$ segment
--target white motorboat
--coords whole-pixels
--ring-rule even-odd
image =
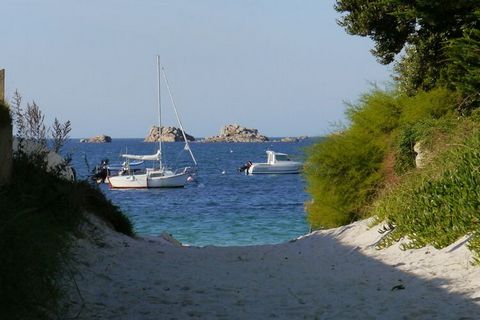
[[[122,157],[126,159],[123,170],[116,175],[108,177],[108,181],[111,188],[165,188],[184,187],[191,176],[195,174],[197,163],[191,150],[178,114],[176,106],[171,93],[165,70],[161,67],[159,55],[157,56],[158,90],[157,103],[158,101],[158,120],[159,128],[161,128],[161,101],[160,90],[161,86],[160,79],[161,73],[165,82],[175,114],[183,136],[185,145],[184,149],[188,151],[193,161],[195,167],[186,167],[175,170],[170,169],[165,167],[162,161],[162,139],[160,134],[158,149],[156,153],[152,155],[141,155],[123,154]],[[155,164],[153,168],[148,168],[140,173],[131,167],[131,160],[151,161]]]
[[[278,153],[267,149],[267,163],[253,163],[249,162],[245,167],[245,172],[249,174],[297,174],[301,171],[303,164],[300,162],[290,160],[289,156],[284,153]]]

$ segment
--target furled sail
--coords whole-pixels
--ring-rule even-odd
[[[161,155],[160,150],[158,150],[156,154],[152,155],[136,155],[126,154],[122,154],[122,157],[128,159],[140,160],[153,161],[157,161],[160,159]]]

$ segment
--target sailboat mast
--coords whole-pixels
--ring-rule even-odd
[[[164,68],[161,68],[162,73],[169,96],[173,106],[175,115],[178,123],[180,127],[184,140],[186,149],[188,150],[193,161],[195,165],[196,166],[197,166],[197,162],[190,148],[189,143],[187,138],[177,110],[175,102],[172,95],[167,77]]]
[[[161,73],[160,56],[158,55],[156,56],[157,64],[157,83],[158,87],[157,94],[158,118],[158,124],[159,136],[158,140],[159,146],[159,165],[160,169],[163,169],[162,157],[163,153],[162,146],[162,137],[161,116],[161,84],[160,71]]]

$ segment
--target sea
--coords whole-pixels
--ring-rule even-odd
[[[309,227],[304,209],[304,203],[309,199],[303,175],[299,174],[273,175],[246,175],[237,169],[248,161],[257,162],[266,162],[266,150],[287,153],[293,160],[304,161],[306,148],[314,143],[314,139],[306,139],[298,142],[233,143],[210,143],[194,142],[189,144],[198,163],[198,174],[196,180],[188,183],[185,188],[163,189],[110,189],[107,183],[99,185],[102,192],[130,218],[138,235],[158,236],[165,231],[184,244],[198,246],[238,246],[282,243],[308,233]],[[104,159],[109,159],[110,165],[121,164],[121,153],[140,154],[155,154],[158,144],[143,142],[143,139],[115,139],[110,143],[80,143],[78,139],[71,139],[63,149],[72,155],[72,164],[76,170],[78,179],[88,179],[92,169]],[[193,164],[182,142],[164,143],[164,157],[166,165],[185,166]]]

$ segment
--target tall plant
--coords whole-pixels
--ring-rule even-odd
[[[68,139],[71,131],[71,121],[61,123],[56,117],[51,128],[47,128],[45,124],[45,117],[39,106],[35,102],[29,103],[24,107],[22,103],[22,97],[16,89],[12,99],[12,113],[11,113],[16,131],[16,136],[18,140],[17,154],[29,155],[30,157],[34,157],[38,156],[40,163],[44,161],[46,153],[48,153],[48,138],[52,139],[52,151],[59,153]],[[25,145],[28,143],[28,147]],[[25,150],[27,148],[30,150]]]
[[[480,86],[480,9],[476,13],[479,22],[470,28],[466,28],[463,33],[463,37],[453,40],[448,43],[447,51],[450,63],[446,72],[447,84],[460,92],[463,96],[463,100],[459,107],[459,111],[464,112],[468,112],[472,109],[480,107],[480,94],[479,90]]]

